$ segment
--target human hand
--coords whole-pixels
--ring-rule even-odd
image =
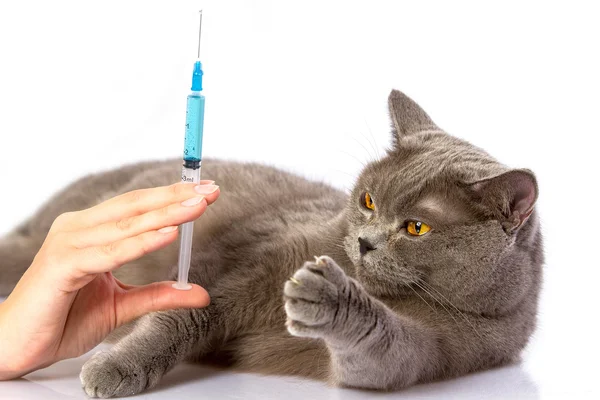
[[[136,287],[124,284],[116,279],[110,272],[129,262],[172,243],[177,237],[177,225],[197,219],[219,197],[219,188],[210,181],[203,181],[201,185],[180,183],[169,186],[134,191],[118,196],[86,210],[62,214],[54,222],[41,248],[30,266],[6,301],[0,304],[0,379],[11,379],[67,358],[77,357],[95,347],[114,329],[148,312],[177,308],[200,308],[209,304],[208,292],[196,284],[188,291],[179,291],[171,287],[172,282],[162,282]]]

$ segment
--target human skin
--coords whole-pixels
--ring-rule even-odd
[[[208,294],[202,287],[194,284],[189,292],[172,289],[172,282],[159,282],[141,286],[126,285],[115,278],[111,272],[127,263],[166,246],[177,239],[177,225],[197,219],[219,197],[219,188],[211,181],[202,181],[200,185],[180,183],[168,186],[133,191],[115,197],[88,209],[62,214],[54,222],[42,246],[31,264],[7,299],[0,306],[0,380],[13,379],[61,360],[82,355],[97,345],[116,328],[149,312],[177,308],[199,308],[207,306],[210,301]]]

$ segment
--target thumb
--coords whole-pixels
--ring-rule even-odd
[[[176,289],[172,287],[173,282],[166,282],[154,283],[142,286],[122,286],[123,290],[117,292],[115,301],[116,324],[115,328],[150,312],[179,308],[202,308],[207,306],[210,302],[210,298],[206,290],[199,285],[191,284],[192,288],[184,291]]]

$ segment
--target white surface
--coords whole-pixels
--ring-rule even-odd
[[[182,147],[185,103],[196,46],[196,9],[205,8],[202,51],[207,99],[204,156],[268,162],[348,189],[365,161],[383,152],[389,141],[386,97],[392,86],[402,90],[419,102],[441,127],[482,147],[510,166],[531,168],[538,176],[540,187],[539,209],[543,221],[547,258],[539,327],[521,365],[411,390],[396,397],[409,398],[567,398],[600,398],[597,387],[599,348],[597,284],[600,280],[597,230],[600,223],[597,204],[600,70],[597,47],[600,30],[595,2],[481,2],[381,1],[375,2],[271,1],[234,2],[230,1],[122,1],[82,2],[0,1],[0,191],[0,232],[7,232],[59,188],[83,174],[142,159],[179,157]],[[307,398],[319,393],[325,398],[375,397],[370,394],[327,390],[314,383],[227,373],[207,374],[199,367],[180,367],[166,378],[160,389],[147,395],[156,397],[249,398]],[[62,398],[62,394],[83,397],[76,379],[81,361],[72,359],[18,381],[0,383],[0,398]]]
[[[385,399],[430,399],[434,398],[453,399],[519,399],[530,400],[539,398],[539,390],[520,366],[513,366],[472,375],[457,380],[417,386],[400,393],[380,393],[336,388],[332,388],[320,383],[288,377],[259,376],[250,374],[232,373],[199,365],[185,364],[177,367],[163,378],[160,384],[153,390],[134,397],[136,399],[162,399],[166,398],[187,399],[252,399],[261,400],[340,399],[349,400],[370,398]],[[0,397],[10,399],[83,399],[88,398],[81,388],[77,377],[83,363],[92,353],[77,359],[64,361],[44,370],[33,373],[23,379],[0,383]]]

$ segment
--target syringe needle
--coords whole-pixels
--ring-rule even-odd
[[[199,13],[199,17],[200,19],[199,24],[199,28],[198,45],[198,52],[197,57],[199,60],[200,56],[200,50],[201,36],[202,18],[202,10],[200,10]]]

